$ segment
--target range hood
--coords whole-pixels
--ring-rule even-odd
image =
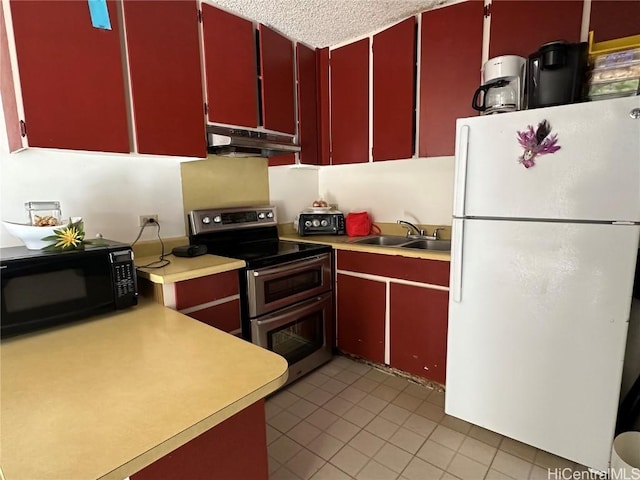
[[[300,147],[294,143],[294,137],[286,135],[253,130],[243,129],[213,125],[207,125],[207,138],[208,152],[213,154],[227,156],[259,156],[268,157],[285,154],[295,153],[300,151]]]

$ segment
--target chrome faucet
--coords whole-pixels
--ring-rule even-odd
[[[407,237],[409,237],[411,233],[411,229],[415,230],[417,236],[424,236],[424,230],[420,229],[415,225],[409,222],[401,220],[398,220],[397,223],[401,225],[405,225],[407,228]]]
[[[438,227],[434,229],[433,236],[435,240],[438,240],[439,238],[439,234],[437,233],[441,230],[445,230],[445,228],[443,227]]]

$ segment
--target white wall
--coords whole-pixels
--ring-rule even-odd
[[[453,202],[454,174],[454,157],[433,157],[425,158],[322,167],[319,173],[319,195],[332,204],[337,204],[339,209],[346,213],[350,211],[368,211],[375,221],[389,223],[402,219],[417,223],[437,225],[451,225]]]
[[[138,234],[138,215],[158,213],[162,239],[185,235],[182,202],[180,163],[182,158],[111,154],[96,154],[70,151],[43,149],[30,149],[12,154],[8,153],[4,116],[0,114],[0,219],[22,223],[27,221],[24,202],[60,200],[63,216],[83,216],[88,239],[101,232],[105,238],[131,243]],[[23,244],[1,227],[0,232],[0,248]],[[147,227],[141,239],[148,240],[155,238],[156,228]]]
[[[318,177],[319,171],[318,167],[308,166],[279,166],[275,167],[269,167],[269,189],[270,203],[278,208],[278,223],[288,223],[293,221],[298,213],[306,207],[311,206],[313,201],[320,198],[318,187]]]

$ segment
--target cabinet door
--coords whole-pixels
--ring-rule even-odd
[[[296,45],[297,63],[297,73],[298,83],[297,87],[298,99],[298,116],[299,126],[298,130],[301,149],[300,156],[300,162],[306,164],[315,165],[319,165],[318,146],[318,89],[316,61],[316,51],[299,43]]]
[[[364,163],[369,161],[369,39],[367,38],[336,49],[330,52],[331,146],[332,164]]]
[[[251,22],[204,3],[202,3],[204,56],[208,110],[208,121],[255,128],[258,124],[257,75],[255,37],[253,25]]]
[[[583,0],[559,0],[551,2],[544,0],[521,1],[515,0],[493,0],[490,11],[491,19],[489,53],[490,58],[503,55],[519,55],[525,58],[539,49],[540,45],[557,40],[563,40],[573,43],[579,42],[582,19]]]
[[[589,30],[594,32],[594,42],[600,42],[610,40],[617,38],[640,34],[640,1],[636,0],[631,1],[627,0],[591,0],[591,4],[590,23]]]
[[[472,97],[481,80],[483,24],[483,3],[478,1],[470,1],[422,13],[421,23],[420,90],[419,125],[419,156],[452,156],[455,151],[455,123],[457,118],[473,116],[477,113],[471,107]]]
[[[126,153],[130,151],[118,15],[118,3],[113,0],[106,1],[112,30],[99,29],[92,26],[87,2],[72,0],[46,1],[14,1],[10,2],[14,30],[16,52],[29,146]]]
[[[125,0],[124,5],[124,16],[131,82],[133,113],[138,152],[148,154],[206,157],[205,121],[204,116],[197,9],[196,0]]]
[[[188,313],[189,316],[209,325],[229,333],[235,332],[241,330],[240,304],[238,298],[227,302],[218,304]]]
[[[295,96],[294,83],[293,45],[290,40],[264,25],[259,24],[262,97],[262,114],[263,126],[267,129],[290,134],[296,133],[294,100]]]
[[[353,354],[378,363],[384,363],[385,335],[386,284],[384,283],[342,274],[338,274],[336,282],[337,296],[337,345],[340,350]]]
[[[7,33],[5,25],[4,9],[0,3],[0,99],[2,104],[5,121],[9,151],[12,152],[22,148],[22,142],[19,119],[17,108],[15,87],[13,77],[13,69],[10,59]]]
[[[416,39],[415,18],[411,17],[373,37],[373,161],[412,158],[414,151],[415,109],[415,87]]]
[[[447,323],[448,311],[448,292],[444,291],[402,284],[390,283],[390,358],[391,366],[400,370],[444,384],[446,369]]]
[[[131,476],[131,480],[226,479],[268,480],[268,458],[266,444],[265,400],[261,399],[243,410],[164,456]],[[249,451],[251,458],[247,460]]]

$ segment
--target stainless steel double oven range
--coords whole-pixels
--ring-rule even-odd
[[[208,253],[245,260],[247,266],[239,271],[241,306],[242,332],[243,338],[283,356],[289,362],[289,383],[331,359],[334,335],[333,330],[332,249],[328,246],[279,240],[277,229],[277,215],[275,206],[242,208],[193,210],[189,214],[190,244],[206,245]]]

